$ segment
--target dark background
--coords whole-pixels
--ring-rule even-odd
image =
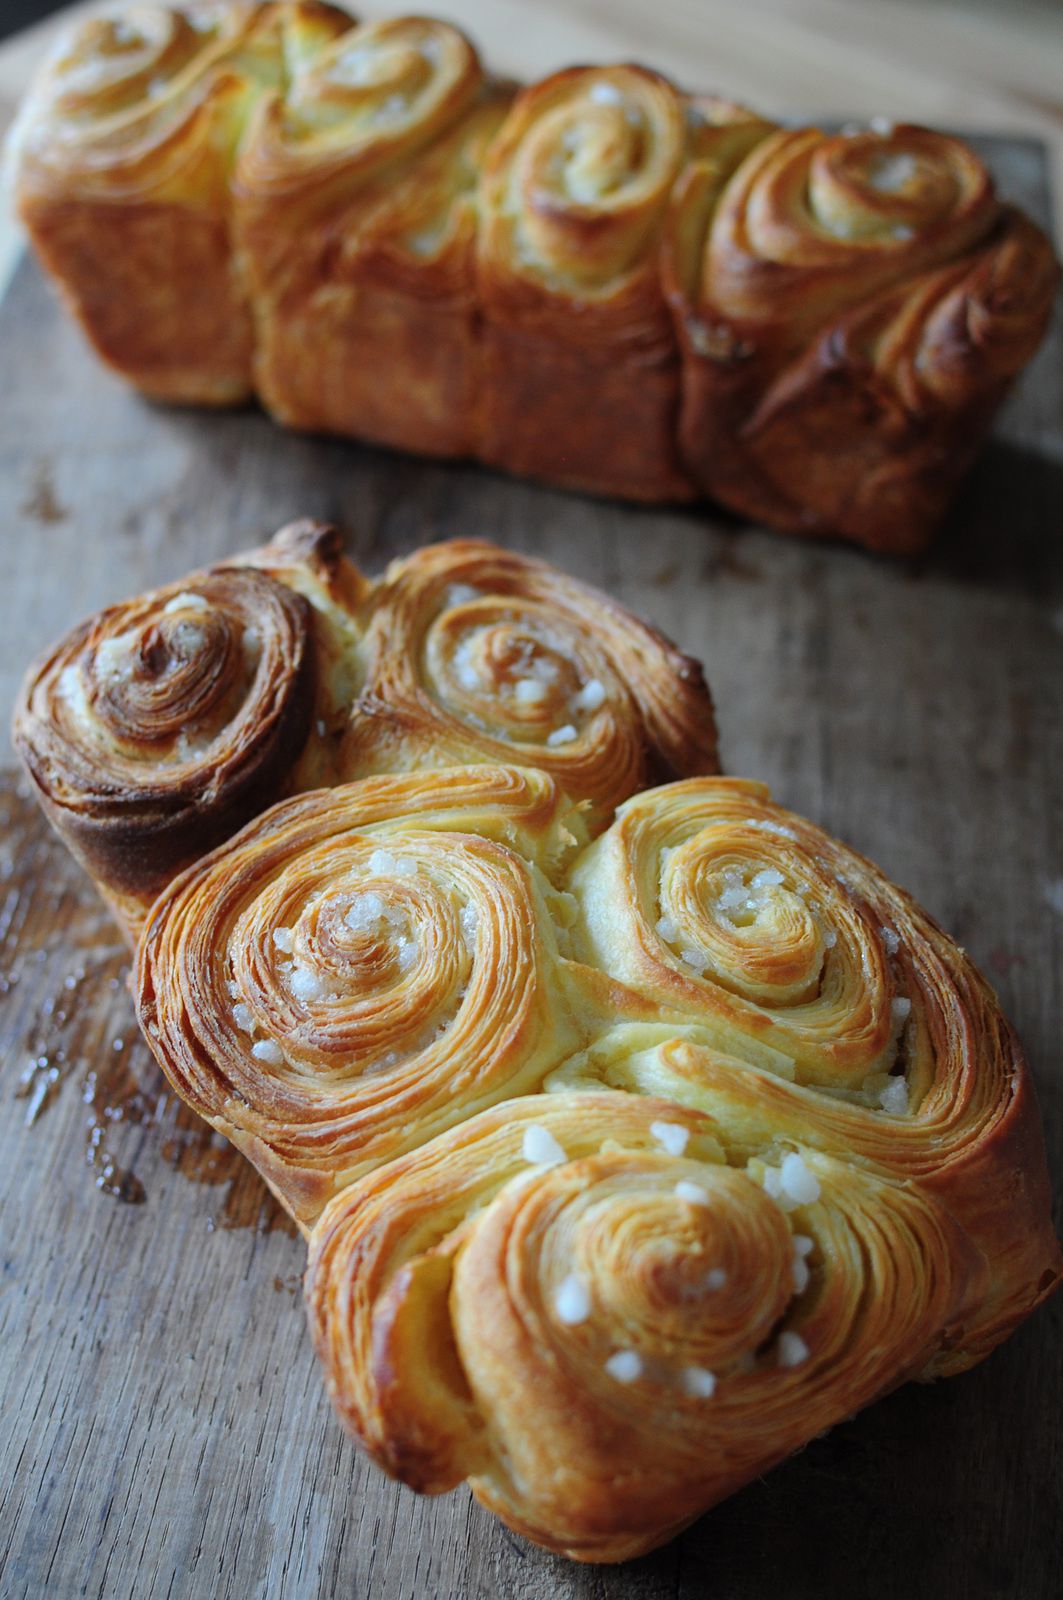
[[[35,22],[60,9],[67,0],[4,0],[0,7],[0,38],[13,33]]]

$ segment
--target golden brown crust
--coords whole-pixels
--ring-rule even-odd
[[[583,1046],[541,1081],[548,1092],[503,1102],[413,1149],[364,1176],[329,1202],[312,1230],[306,1290],[312,1331],[338,1415],[384,1469],[424,1492],[443,1492],[467,1477],[476,1495],[521,1533],[579,1560],[622,1560],[648,1549],[834,1422],[905,1380],[960,1371],[980,1359],[1059,1283],[1063,1262],[1052,1232],[1043,1146],[1023,1055],[989,988],[949,938],[865,860],[773,802],[762,785],[707,778],[668,786],[629,801],[610,830],[553,874],[568,892],[537,903],[553,922],[532,935],[556,985],[553,1015],[583,1034]],[[402,822],[389,835],[392,850],[404,849]]]
[[[151,395],[178,400],[233,401],[254,388],[278,421],[440,456],[468,456],[561,485],[638,500],[687,500],[703,494],[793,534],[836,534],[893,554],[920,549],[938,524],[1011,382],[1044,336],[1058,274],[1043,233],[997,200],[984,165],[961,141],[910,125],[828,135],[815,128],[781,130],[726,100],[682,94],[661,75],[633,65],[566,69],[519,93],[485,74],[471,43],[449,24],[413,16],[358,25],[346,11],[314,0],[208,3],[190,10],[141,7],[127,23],[91,21],[30,94],[16,137],[19,202],[41,256],[104,357]]]
[[[547,928],[548,877],[585,834],[569,802],[545,774],[480,766],[416,776],[381,777],[283,802],[181,878],[157,900],[140,945],[136,983],[139,1019],[153,1050],[179,1094],[257,1164],[302,1227],[312,1223],[328,1199],[364,1171],[501,1098],[533,1086],[579,1039],[574,1023],[553,1002],[555,953]]]
[[[494,144],[483,177],[477,279],[485,326],[484,459],[517,472],[592,491],[650,500],[689,498],[693,491],[676,457],[675,436],[679,372],[656,262],[661,221],[685,156],[687,140],[683,99],[666,79],[641,67],[569,68],[522,92]]]
[[[155,399],[227,405],[251,393],[252,322],[231,245],[229,175],[234,151],[257,98],[283,75],[276,5],[206,3],[181,10],[145,4],[125,18],[91,18],[59,45],[24,106],[14,138],[18,156],[17,196],[20,214],[45,265],[61,285],[68,304],[102,357]]]
[[[444,456],[475,451],[482,390],[474,289],[475,183],[484,154],[513,94],[506,86],[486,80],[469,41],[450,25],[422,18],[399,18],[343,29],[299,73],[286,97],[265,104],[240,159],[235,180],[234,229],[253,291],[257,330],[256,380],[260,394],[273,415],[288,425],[357,436]]]
[[[50,819],[87,870],[134,921],[176,872],[235,830],[281,792],[302,751],[312,720],[315,691],[315,658],[311,607],[301,597],[260,571],[218,568],[104,612],[75,631],[31,669],[22,690],[14,722],[14,740]]]
[[[921,128],[903,126],[876,133],[825,135],[814,129],[781,131],[758,146],[730,181],[702,238],[689,222],[673,302],[684,347],[684,391],[681,427],[683,455],[705,491],[750,514],[797,534],[836,533],[895,554],[924,546],[974,455],[1011,380],[1035,350],[1046,328],[1058,276],[1051,248],[1041,230],[997,201],[985,167],[963,143]]]
[[[540,563],[474,540],[443,543],[394,564],[384,579],[373,585],[344,557],[339,530],[308,520],[283,528],[269,544],[102,613],[78,627],[29,670],[15,711],[14,737],[46,813],[112,904],[127,934],[134,939],[153,898],[175,875],[281,796],[380,772],[506,760],[541,765],[587,808],[588,821],[603,827],[617,804],[648,780],[718,769],[713,705],[700,667],[607,596]]]
[[[619,802],[648,782],[683,774],[719,770],[715,723],[701,667],[612,599],[541,561],[471,539],[426,547],[390,567],[367,612],[365,683],[340,758],[345,779],[419,766],[430,749],[434,765],[476,761],[518,761],[549,772],[571,796],[592,802],[591,821],[601,826]]]

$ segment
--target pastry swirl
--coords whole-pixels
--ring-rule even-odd
[[[155,398],[205,404],[230,404],[251,394],[252,329],[248,305],[231,248],[229,175],[237,144],[258,97],[282,76],[277,5],[207,3],[185,10],[144,3],[117,17],[90,18],[55,51],[23,108],[15,134],[20,210],[36,247],[101,356]]]
[[[487,73],[466,36],[442,21],[405,16],[362,24],[324,0],[213,0],[198,7],[132,9],[128,21],[87,22],[31,91],[14,136],[18,204],[41,256],[104,357],[152,396],[220,404],[255,391],[279,422],[439,456],[466,457],[573,488],[640,501],[706,496],[788,532],[836,535],[901,554],[926,544],[1012,382],[1045,334],[1058,276],[1049,240],[997,195],[985,166],[962,141],[917,126],[783,130],[727,100],[682,93],[662,75],[634,64],[569,68],[521,91]]]
[[[312,1235],[306,1290],[312,1331],[340,1417],[383,1468],[426,1492],[441,1492],[467,1477],[478,1499],[536,1542],[580,1560],[624,1560],[661,1541],[814,1435],[918,1370],[981,1269],[956,1227],[934,1201],[830,1157],[794,1154],[812,1198],[787,1212],[766,1194],[759,1163],[730,1161],[712,1120],[667,1101],[615,1094],[558,1095],[507,1102],[389,1166],[331,1202]]]
[[[180,868],[229,834],[280,793],[305,744],[316,693],[310,605],[301,597],[260,570],[220,568],[104,612],[66,638],[29,676],[17,718],[15,740],[48,814],[91,874],[102,882],[122,916],[135,915]]]
[[[133,940],[155,896],[174,876],[280,797],[379,773],[470,763],[522,762],[551,772],[600,829],[617,805],[648,780],[718,769],[715,721],[702,669],[617,603],[546,565],[474,540],[437,545],[398,562],[374,585],[346,561],[337,529],[304,521],[289,526],[263,547],[106,611],[75,629],[29,670],[15,710],[14,740],[50,820],[103,891]]]
[[[545,775],[481,766],[419,777],[380,778],[283,802],[172,886],[156,903],[140,946],[137,980],[139,1017],[150,1045],[180,1095],[251,1158],[304,1229],[332,1193],[408,1144],[416,1144],[487,1104],[533,1085],[579,1036],[552,1000],[555,953],[543,904],[551,889],[537,862],[554,867],[583,831],[560,792]]]
[[[686,351],[681,432],[684,458],[709,494],[792,531],[846,533],[880,549],[917,548],[942,514],[1008,385],[1032,353],[1050,314],[1058,274],[1042,235],[997,198],[984,164],[961,142],[923,128],[902,126],[832,135],[813,129],[780,131],[757,146],[728,185],[699,249],[691,224],[673,298]]]
[[[418,765],[428,747],[439,765],[476,761],[516,761],[548,771],[570,795],[593,802],[592,819],[600,826],[620,801],[654,778],[717,768],[716,728],[701,668],[611,599],[539,561],[474,540],[422,549],[390,569],[375,597],[366,637],[366,682],[340,758],[346,779]]]
[[[402,447],[415,435],[422,450],[441,455],[471,454],[477,441],[480,400],[480,358],[474,288],[475,176],[512,93],[485,76],[470,41],[448,24],[425,18],[396,18],[356,26],[338,15],[325,48],[308,50],[286,93],[265,102],[240,158],[235,178],[234,228],[251,282],[259,329],[255,381],[272,415],[293,426],[350,434]]]
[[[280,803],[161,896],[141,944],[135,986],[145,1035],[177,1090],[250,1156],[311,1237],[306,1290],[312,1330],[339,1417],[387,1471],[424,1492],[443,1492],[463,1480],[517,1531],[580,1560],[620,1560],[648,1549],[834,1422],[906,1379],[958,1372],[983,1357],[1059,1283],[1063,1262],[1052,1232],[1043,1147],[1023,1052],[984,980],[933,922],[865,860],[742,780],[695,778],[634,796],[595,840],[546,773],[485,766],[374,778]]]

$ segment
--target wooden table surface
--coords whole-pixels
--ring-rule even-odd
[[[326,1596],[439,1597],[779,1600],[851,1596],[897,1600],[1059,1600],[1063,1295],[974,1373],[930,1389],[904,1389],[713,1512],[668,1549],[621,1569],[579,1569],[524,1545],[459,1492],[429,1503],[389,1484],[359,1459],[329,1414],[298,1304],[303,1250],[249,1169],[169,1098],[136,1032],[124,988],[125,958],[105,916],[11,773],[0,773],[0,1128],[0,1596],[313,1600]],[[628,509],[512,482],[474,468],[416,462],[349,444],[282,436],[255,412],[212,417],[145,406],[91,359],[31,264],[22,264],[0,309],[0,715],[30,654],[87,610],[240,547],[297,513],[337,518],[368,571],[427,538],[473,533],[544,555],[644,611],[707,664],[719,707],[724,760],[867,852],[929,908],[989,974],[1025,1040],[1041,1097],[1058,1192],[1063,1175],[1060,969],[1063,940],[1063,337],[1057,324],[938,546],[918,564],[890,565],[847,549],[787,541],[706,511]],[[469,4],[447,5],[503,65],[532,73],[567,58],[637,54],[699,83],[718,83],[774,112],[815,104],[836,115],[863,108],[964,126],[1017,127],[1059,143],[1056,72],[1020,34],[1007,58],[990,17],[936,10],[917,26],[915,6],[815,3]],[[1045,218],[1047,165],[1037,146],[1011,142],[986,147],[1007,192]],[[0,50],[0,103],[40,44],[40,34]]]

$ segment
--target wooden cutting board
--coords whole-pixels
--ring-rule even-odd
[[[304,1249],[250,1170],[171,1098],[134,1030],[123,952],[102,910],[10,771],[0,779],[0,1049],[5,1115],[0,1123],[0,1365],[0,1592],[5,1597],[448,1597],[785,1600],[845,1595],[900,1600],[1059,1596],[1063,1294],[974,1373],[929,1389],[903,1389],[713,1512],[667,1549],[620,1569],[580,1569],[525,1545],[458,1492],[429,1502],[391,1484],[360,1460],[331,1417],[306,1335],[298,1292]],[[27,658],[86,611],[251,543],[298,513],[337,518],[367,570],[427,539],[472,533],[545,556],[639,608],[708,664],[728,770],[769,780],[778,796],[868,853],[930,909],[987,971],[1024,1037],[1041,1096],[1057,1187],[1063,1177],[1063,1016],[1063,339],[1059,328],[1024,381],[946,532],[927,559],[894,566],[845,548],[789,542],[707,511],[643,510],[567,496],[462,466],[434,465],[344,443],[283,436],[255,412],[213,416],[147,407],[93,361],[28,261],[0,308],[0,701],[8,707]],[[1044,159],[1032,143],[980,140],[1007,193],[1045,219]]]

